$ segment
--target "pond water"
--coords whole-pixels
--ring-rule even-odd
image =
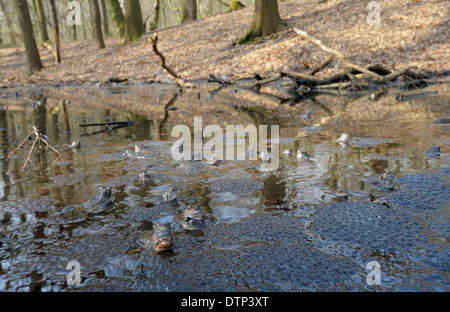
[[[262,96],[246,90],[228,88],[212,93],[209,86],[183,91],[168,85],[152,85],[3,89],[0,96],[0,291],[351,291],[355,290],[400,291],[409,290],[450,291],[449,226],[449,125],[438,120],[449,115],[450,91],[448,83],[411,91],[392,90],[382,95],[368,94],[358,97],[342,97],[331,94],[320,94],[295,104],[281,104],[272,96]],[[171,137],[173,127],[184,124],[194,130],[194,117],[202,117],[202,129],[209,125],[218,125],[226,136],[226,125],[267,125],[269,130],[279,125],[279,164],[274,171],[261,171],[261,159],[227,160],[213,166],[207,161],[176,161],[171,155],[171,148],[178,137]],[[175,243],[171,250],[158,254],[137,244],[136,239],[144,232],[162,223],[170,223]],[[200,230],[189,231],[180,226],[180,218],[187,205],[196,205],[216,219],[215,223]],[[114,201],[108,208],[88,209],[82,205],[98,193],[103,185],[111,187]],[[378,189],[376,177],[391,170],[395,175],[395,188],[383,189],[384,204],[370,201],[370,195]],[[51,149],[36,145],[30,154],[34,135],[10,159],[6,158],[32,131],[36,125],[62,157]],[[381,265],[381,286],[367,283],[371,260]],[[80,268],[80,283],[68,283],[67,276],[73,268],[66,265],[75,260]],[[161,195],[172,186],[178,187],[177,200],[168,204]],[[299,149],[311,155],[308,163],[300,162],[296,155]],[[107,122],[129,122],[126,126],[84,125]],[[344,131],[349,134],[350,141],[343,145],[337,139]],[[440,145],[440,155],[424,153],[433,145]],[[344,202],[335,193],[343,188],[350,194]],[[81,147],[69,147],[73,141],[80,141]],[[138,175],[144,172],[149,176],[144,182]],[[311,118],[301,117],[307,110],[311,110]],[[291,154],[280,153],[290,148]]]

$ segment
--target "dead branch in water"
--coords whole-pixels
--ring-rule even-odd
[[[158,50],[157,45],[158,37],[156,33],[153,38],[149,36],[149,41],[151,42],[153,51],[160,59],[161,66],[164,69],[171,75],[175,78],[175,83],[180,86],[185,87],[194,87],[194,85],[186,82],[171,68],[166,64],[166,61],[164,55]]]
[[[43,142],[61,157],[62,156],[55,148],[50,145],[44,137],[46,137],[37,127],[33,126],[33,131],[25,138],[21,144],[8,154],[7,159],[11,158],[19,148],[21,148],[28,139],[33,135],[35,135],[35,139],[29,152],[26,160],[20,172],[21,173],[23,172],[26,166],[30,159],[31,154],[37,142],[38,144],[39,142],[39,147],[41,147],[41,141]]]
[[[79,127],[100,126],[108,126],[113,125],[128,126],[136,124],[138,122],[130,121],[117,121],[115,122],[110,122],[96,123],[92,123],[78,124]]]

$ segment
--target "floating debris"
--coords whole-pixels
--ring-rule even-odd
[[[436,94],[439,92],[437,91],[426,91],[418,93],[406,94],[402,93],[397,95],[396,98],[397,101],[401,101],[402,102],[411,100],[425,97]]]

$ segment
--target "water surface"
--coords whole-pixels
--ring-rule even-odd
[[[407,92],[394,89],[374,100],[369,93],[362,97],[340,97],[322,94],[293,105],[279,104],[274,98],[232,88],[213,93],[202,88],[181,91],[167,85],[145,85],[118,87],[68,87],[33,89],[21,88],[0,90],[0,289],[4,291],[70,291],[74,290],[165,291],[295,291],[400,290],[449,291],[448,163],[449,125],[436,123],[437,119],[449,115],[450,88],[446,84],[427,87],[429,95],[399,102],[398,94]],[[280,125],[280,151],[292,148],[293,154],[280,154],[279,168],[272,172],[260,171],[261,160],[227,160],[215,167],[206,161],[175,161],[170,154],[170,148],[177,138],[170,137],[175,125],[186,124],[193,130],[194,117],[202,117],[203,127],[215,124],[225,129],[227,125]],[[158,255],[137,245],[135,240],[144,231],[162,222],[171,222],[176,244],[172,251]],[[188,204],[197,204],[218,219],[216,225],[201,231],[185,231],[179,225],[180,215]],[[394,171],[399,187],[387,194],[389,205],[369,202],[369,195],[377,189],[370,181],[372,177],[390,171]],[[62,157],[49,149],[35,147],[24,172],[19,173],[28,156],[34,136],[9,160],[6,156],[32,132],[32,126],[38,126]],[[111,186],[115,200],[111,208],[92,211],[84,208],[83,203],[97,194],[102,185]],[[366,264],[373,260],[380,262],[383,282],[380,286],[368,285]],[[67,262],[79,261],[81,269],[81,285],[67,285]],[[179,188],[177,204],[166,206],[161,196],[172,184]],[[79,124],[112,122],[126,121],[135,123],[119,128],[100,126],[79,127]],[[347,202],[339,203],[333,193],[344,188],[351,194]],[[309,165],[301,164],[296,157],[297,150],[305,150],[311,157]],[[425,153],[433,143],[441,146],[441,154],[435,158]],[[350,134],[350,143],[342,144],[336,140],[344,131]],[[144,170],[150,174],[150,180],[144,182],[138,177]],[[307,110],[311,110],[311,121],[300,117]],[[75,139],[80,141],[81,148],[68,147]],[[214,187],[229,180],[226,191]],[[64,98],[69,104],[65,115],[61,102]]]

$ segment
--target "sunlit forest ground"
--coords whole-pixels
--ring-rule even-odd
[[[316,37],[329,47],[342,52],[351,62],[362,65],[379,63],[390,69],[403,69],[408,68],[422,72],[450,70],[449,18],[450,2],[442,1],[393,0],[381,2],[381,16],[380,25],[368,25],[367,20],[367,3],[355,0],[317,1],[299,0],[279,3],[280,15],[289,26],[304,30]],[[249,77],[258,74],[263,76],[282,71],[304,72],[325,60],[329,55],[310,42],[299,37],[291,28],[253,44],[240,45],[235,43],[245,35],[252,21],[253,7],[248,7],[242,10],[199,19],[194,22],[158,30],[158,49],[165,55],[167,64],[184,79],[205,79],[211,74],[219,77],[236,78]],[[160,61],[152,50],[149,40],[153,33],[145,33],[141,38],[130,44],[120,46],[117,38],[107,38],[105,49],[99,50],[94,40],[75,41],[62,44],[62,63],[56,65],[51,51],[45,48],[39,48],[44,70],[29,76],[26,56],[23,48],[8,48],[0,50],[0,86],[83,84],[91,85],[103,81],[109,77],[120,76],[140,82],[149,82],[159,79]],[[335,61],[317,75],[327,75],[342,68],[342,63]]]

